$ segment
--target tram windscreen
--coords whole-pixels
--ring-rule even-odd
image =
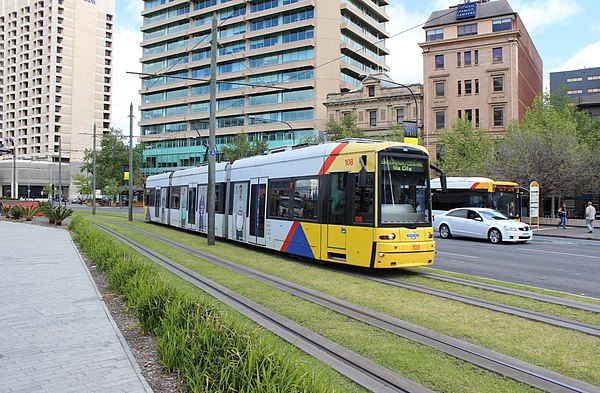
[[[407,158],[392,156],[381,156],[379,176],[380,192],[379,201],[380,210],[379,215],[381,224],[393,224],[421,226],[425,224],[431,225],[429,202],[430,193],[428,171],[429,167],[427,160],[416,158]]]
[[[502,187],[496,186],[496,190],[491,194],[491,201],[492,208],[498,211],[511,218],[516,218],[520,217],[518,193],[514,187]]]

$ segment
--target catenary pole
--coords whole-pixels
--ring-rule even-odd
[[[92,214],[95,215],[96,213],[96,203],[95,199],[96,189],[96,125],[94,122],[93,129],[93,157],[92,170],[93,174],[92,195]]]
[[[216,148],[215,143],[216,121],[216,87],[217,47],[218,25],[217,16],[215,12],[212,19],[211,54],[210,79],[209,134],[208,176],[208,186],[207,205],[208,221],[207,244],[210,246],[215,244],[215,172]]]
[[[133,172],[133,142],[133,102],[130,105],[130,119],[129,148],[129,172],[128,195],[128,221],[133,221]]]

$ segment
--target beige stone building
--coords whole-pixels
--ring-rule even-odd
[[[424,141],[431,153],[435,152],[437,135],[440,130],[450,127],[452,120],[458,117],[470,119],[475,127],[482,127],[494,135],[503,135],[510,120],[520,120],[537,95],[543,90],[542,61],[522,21],[506,0],[482,1],[463,4],[443,10],[433,12],[424,26],[426,41],[420,44],[423,52],[425,106]]]
[[[149,75],[143,78],[140,92],[142,97],[140,126],[142,138],[146,143],[144,173],[150,174],[197,164],[203,160],[208,137],[210,49],[211,18],[216,12],[219,20],[217,87],[217,121],[216,138],[217,150],[234,139],[235,134],[246,133],[250,141],[265,140],[272,147],[296,143],[323,130],[327,119],[326,109],[323,105],[328,93],[349,91],[361,86],[360,75],[387,70],[385,58],[389,53],[384,41],[390,36],[385,27],[388,17],[384,8],[390,3],[386,0],[289,0],[181,1],[171,2],[157,0],[145,2],[143,33],[143,72],[153,75],[160,74],[160,79]]]
[[[357,121],[357,126],[372,136],[385,134],[395,127],[402,127],[404,121],[417,121],[415,114],[419,113],[418,120],[419,130],[422,123],[423,93],[422,84],[413,84],[405,85],[395,82],[385,74],[375,74],[367,76],[363,81],[362,88],[348,92],[328,94],[325,104],[328,120],[339,121],[348,114],[355,114]]]
[[[40,176],[29,176],[29,189],[24,182],[25,173],[21,177],[17,166],[18,196],[26,197],[28,188],[30,196],[39,196],[42,185],[50,183],[58,185],[57,177],[60,145],[62,164],[62,184],[66,194],[70,183],[71,171],[78,173],[85,149],[92,147],[92,127],[96,123],[98,135],[109,131],[111,123],[112,75],[112,50],[114,26],[114,0],[0,0],[0,106],[2,141],[11,151],[15,146],[17,160],[42,161],[51,165],[39,165],[41,171]],[[0,165],[0,182],[3,196],[9,196],[12,180],[12,155],[4,155]],[[29,168],[39,166],[28,164]],[[30,184],[34,178],[36,185]]]

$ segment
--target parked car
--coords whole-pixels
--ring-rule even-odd
[[[509,218],[503,214],[492,209],[484,208],[456,208],[443,213],[434,214],[433,228],[438,231],[440,236],[444,239],[454,236],[458,237],[460,236],[487,239],[492,243],[496,244],[502,242],[515,242],[524,243],[532,239],[533,235],[531,227],[527,224],[516,221]]]

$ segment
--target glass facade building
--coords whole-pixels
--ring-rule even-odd
[[[324,129],[327,118],[324,103],[328,93],[350,91],[360,85],[360,75],[388,70],[385,61],[389,52],[384,43],[390,34],[385,30],[387,0],[273,0],[248,2],[243,0],[219,0],[187,1],[145,0],[143,15],[143,72],[149,74],[141,78],[141,137],[145,145],[143,173],[147,175],[203,163],[208,141],[210,53],[211,18],[216,13],[219,22],[217,64],[217,117],[216,140],[218,151],[239,133],[247,134],[249,141],[264,140],[272,147],[298,143]]]

